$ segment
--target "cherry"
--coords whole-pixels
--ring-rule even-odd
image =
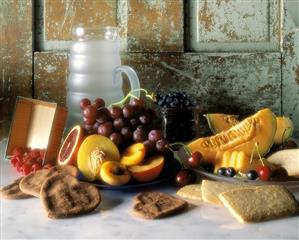
[[[181,170],[177,173],[176,178],[176,182],[179,187],[182,187],[186,185],[190,184],[194,182],[196,177],[195,176],[193,172],[189,170],[185,169],[182,169],[184,170]]]
[[[36,163],[32,165],[31,170],[33,172],[35,172],[42,169],[42,166],[40,164]]]
[[[193,168],[197,168],[199,166],[202,159],[202,154],[200,152],[196,151],[197,152],[192,153],[190,157],[187,160],[189,166]]]
[[[271,176],[271,172],[270,168],[266,166],[261,166],[263,167],[259,167],[257,170],[258,175],[260,180],[264,181],[268,181],[269,180]]]

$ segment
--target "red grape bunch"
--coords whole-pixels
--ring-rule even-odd
[[[154,110],[145,106],[144,100],[135,98],[128,103],[121,107],[115,105],[107,108],[103,99],[97,98],[93,103],[88,99],[85,98],[80,101],[80,107],[82,111],[84,125],[84,129],[90,134],[97,134],[105,136],[111,139],[119,148],[123,148],[133,143],[139,142],[143,142],[146,147],[148,155],[157,152],[164,154],[168,151],[168,142],[164,139],[163,134],[159,127],[156,126],[155,122],[158,118]]]

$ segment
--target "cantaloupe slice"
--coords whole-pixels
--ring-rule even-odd
[[[213,134],[216,134],[227,130],[240,122],[238,119],[238,115],[232,115],[220,113],[210,113],[203,116],[207,117],[206,118],[208,122],[209,127]],[[277,128],[274,139],[274,144],[276,145],[280,145],[282,144],[292,136],[294,128],[293,122],[292,121],[289,117],[285,116],[280,116],[276,117]]]
[[[192,152],[198,151],[202,154],[205,161],[214,163],[216,159],[217,152],[234,151],[243,151],[246,155],[250,156],[257,143],[261,155],[264,156],[269,150],[273,144],[274,137],[276,130],[276,117],[270,109],[266,108],[247,118],[242,121],[228,130],[215,135],[210,137],[200,138],[195,140],[188,144],[188,146]],[[257,150],[253,152],[253,157],[258,158]]]

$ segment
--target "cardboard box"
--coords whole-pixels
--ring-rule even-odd
[[[56,158],[58,154],[64,130],[67,113],[67,109],[60,107],[58,107],[56,103],[52,103],[28,98],[18,97],[16,103],[13,117],[10,130],[6,152],[6,157],[11,155],[14,148],[18,146],[25,148],[32,148],[46,149],[46,154],[43,162],[44,164],[49,163],[56,164]]]

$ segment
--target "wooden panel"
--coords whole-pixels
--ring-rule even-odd
[[[281,20],[282,8],[280,0],[253,0],[249,1],[239,0],[196,0],[190,2],[190,40],[191,49],[197,51],[250,51],[254,50],[271,51],[280,51],[281,33],[280,29],[281,25]]]
[[[68,65],[67,53],[48,53],[36,52],[34,55],[34,70],[35,68],[34,83],[35,88],[34,90],[36,98],[41,100],[55,102],[61,106],[65,106],[66,102],[66,89]]]
[[[127,52],[182,52],[184,49],[184,42],[183,25],[184,21],[183,12],[183,1],[181,0],[137,0],[128,0],[127,11],[127,20],[125,28],[127,36]]]
[[[15,100],[18,95],[30,97],[32,96],[32,22],[32,0],[2,0],[0,4],[0,55],[1,59],[0,64],[0,99],[4,94],[4,100],[0,101],[0,139],[7,134],[7,123],[3,122],[3,118],[6,119],[11,115],[14,108]]]
[[[193,54],[189,53],[181,54],[156,54],[134,53],[122,55],[122,62],[131,66],[135,69],[141,81],[141,86],[152,91],[162,91],[172,89],[179,89],[192,93],[200,98],[200,103],[205,112],[213,112],[218,111],[243,115],[251,113],[264,107],[271,107],[277,114],[281,114],[281,88],[280,53],[234,54]],[[35,54],[35,65],[36,73],[35,77],[36,95],[43,100],[57,101],[61,104],[65,104],[67,71],[67,54],[63,54],[44,52]]]
[[[86,25],[90,27],[93,26],[116,26],[116,7],[117,3],[116,0],[75,0],[77,1],[69,0],[45,0],[44,10],[45,12],[44,16],[45,26],[45,40],[71,40],[71,33],[73,26],[80,24]]]
[[[123,51],[132,52],[184,52],[184,14],[183,0],[78,0],[74,1],[70,0],[39,0],[36,5],[38,11],[37,18],[37,23],[38,49],[43,51],[52,50],[68,50],[71,38],[71,29],[76,25],[81,24],[91,26],[105,26],[110,25],[119,27],[120,31],[121,47]]]
[[[290,116],[294,123],[295,127],[295,131],[294,133],[295,137],[299,138],[299,28],[292,28],[286,34],[284,40],[283,64],[282,67],[282,106],[283,114]]]

